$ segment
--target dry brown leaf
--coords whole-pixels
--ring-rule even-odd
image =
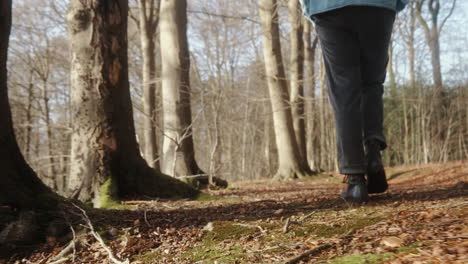
[[[404,242],[401,238],[393,236],[389,237],[386,237],[381,240],[380,244],[381,244],[387,247],[393,248],[397,248],[402,246]]]

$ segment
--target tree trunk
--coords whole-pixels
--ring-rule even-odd
[[[431,23],[430,27],[427,21],[423,18],[422,11],[422,7],[426,0],[421,0],[416,2],[416,6],[414,10],[417,18],[423,29],[427,44],[429,47],[431,54],[431,61],[433,76],[433,81],[437,92],[437,96],[443,95],[443,84],[441,71],[440,54],[440,33],[442,28],[439,28],[438,20],[440,12],[440,4],[439,0],[430,0],[427,2],[429,11],[431,18]],[[452,9],[444,21],[446,21],[451,15],[456,2],[453,1]]]
[[[49,166],[48,170],[46,170],[49,175],[52,179],[53,189],[60,192],[63,191],[62,184],[62,180],[57,174],[57,170],[56,166],[57,166],[55,157],[55,153],[53,149],[52,124],[51,125],[50,111],[49,100],[47,80],[45,77],[42,81],[42,100],[44,104],[44,119],[46,127],[47,142],[48,150],[48,154]]]
[[[325,65],[321,56],[320,63],[320,96],[319,107],[320,111],[319,115],[319,142],[320,149],[319,162],[321,168],[330,170],[331,168],[327,165],[328,157],[325,155],[333,151],[327,151],[326,141],[328,136],[329,137],[326,133],[325,120],[325,116],[327,112],[325,101],[327,100],[326,78]]]
[[[263,30],[263,51],[264,55],[266,72],[273,114],[274,128],[278,153],[278,159],[279,167],[274,179],[277,180],[287,180],[297,178],[302,178],[308,174],[307,168],[302,165],[300,161],[300,155],[295,137],[291,112],[289,109],[289,97],[287,83],[283,63],[281,51],[277,7],[277,0],[260,0],[259,8],[261,21]]]
[[[161,162],[161,168],[164,173],[174,176],[185,176],[198,174],[202,174],[195,159],[194,147],[192,133],[192,122],[190,98],[190,80],[189,76],[190,66],[190,58],[187,35],[187,4],[186,0],[162,0],[160,14],[160,35],[162,66],[162,88],[164,136],[163,141],[163,156]],[[175,170],[173,173],[173,164],[175,164]]]
[[[149,166],[155,168],[159,168],[159,162],[156,133],[156,103],[157,75],[155,59],[155,44],[154,37],[159,19],[159,7],[160,1],[157,2],[159,3],[155,8],[154,4],[154,0],[139,0],[139,27],[142,50],[142,57],[143,61],[142,65],[143,109],[144,114],[143,117],[144,143],[144,156]]]
[[[431,53],[431,60],[434,88],[435,86],[435,92],[433,98],[433,109],[437,109],[434,117],[436,130],[435,135],[439,142],[441,142],[445,139],[446,129],[440,123],[441,120],[447,120],[447,115],[448,103],[446,99],[446,92],[443,86],[442,74],[441,72],[440,49],[440,35],[444,24],[453,13],[456,4],[456,0],[452,0],[452,5],[450,11],[442,21],[441,25],[439,27],[439,18],[441,7],[440,0],[430,0],[426,2],[430,17],[430,25],[424,18],[422,14],[422,7],[426,0],[420,0],[415,3],[416,6],[414,10],[417,18],[423,29],[426,41]]]
[[[320,171],[318,159],[320,154],[320,148],[318,140],[319,139],[318,130],[318,124],[316,111],[318,108],[315,93],[316,84],[315,67],[315,57],[318,40],[316,36],[313,42],[311,41],[312,23],[305,18],[303,20],[304,26],[303,30],[304,38],[304,49],[305,71],[304,85],[307,89],[306,97],[310,100],[306,105],[307,126],[306,140],[307,148],[307,159],[313,171]]]
[[[416,85],[415,68],[415,47],[414,43],[415,39],[415,26],[416,20],[414,8],[414,2],[410,2],[409,4],[410,12],[410,24],[408,40],[408,54],[410,77],[410,82],[412,89],[414,89]]]
[[[67,15],[72,52],[71,85],[72,138],[70,174],[68,181],[68,196],[84,201],[92,201],[95,207],[103,207],[111,205],[115,198],[131,195],[143,195],[164,197],[178,195],[189,196],[195,194],[194,190],[187,185],[161,174],[149,167],[140,154],[138,145],[136,140],[128,77],[127,44],[127,22],[128,2],[124,0],[109,1],[101,0],[90,1],[72,0]]]
[[[14,132],[11,111],[8,97],[7,78],[7,58],[9,38],[11,27],[11,8],[12,4],[11,0],[4,0],[0,2],[0,128],[0,146],[0,167],[2,178],[2,182],[0,185],[0,204],[6,204],[22,208],[53,208],[58,200],[51,190],[42,183],[35,173],[26,162],[20,151]]]
[[[26,109],[26,121],[27,127],[26,125],[25,140],[25,149],[24,151],[26,156],[26,160],[31,163],[31,147],[32,141],[31,143],[32,133],[32,119],[33,97],[33,89],[34,91],[33,74],[31,70],[30,75],[30,80],[28,86],[28,99]]]
[[[291,52],[290,63],[290,100],[295,137],[298,147],[299,155],[304,167],[308,167],[307,158],[306,140],[304,110],[304,82],[303,78],[304,74],[304,45],[302,36],[303,32],[302,15],[299,0],[289,0],[289,5],[288,3],[291,28],[290,37]]]
[[[396,80],[395,73],[393,66],[394,51],[393,42],[393,38],[390,43],[388,53],[389,53],[388,60],[387,70],[389,78],[390,94],[392,100],[396,100],[397,94]]]

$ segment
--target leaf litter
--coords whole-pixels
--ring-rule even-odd
[[[468,194],[468,164],[461,162],[420,166],[389,168],[390,190],[383,194],[373,196],[367,205],[353,206],[337,199],[337,195],[343,186],[339,180],[339,176],[332,174],[299,181],[283,183],[272,183],[267,180],[234,183],[234,187],[225,190],[210,191],[199,200],[130,200],[122,202],[128,210],[88,210],[89,217],[105,243],[118,259],[127,259],[133,264],[156,263],[378,263],[468,263],[468,228],[467,224]],[[50,263],[72,240],[70,236],[51,239],[28,250],[15,249],[7,258],[0,258],[0,263]],[[87,230],[83,229],[76,247],[59,263],[112,263],[106,251]],[[296,262],[287,262],[300,256]]]

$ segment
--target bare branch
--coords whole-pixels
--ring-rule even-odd
[[[452,6],[449,13],[448,14],[442,21],[442,22],[439,27],[438,31],[439,35],[442,30],[446,22],[453,13],[456,5],[456,0],[453,0],[452,5]]]
[[[116,258],[113,253],[111,249],[107,246],[101,237],[94,229],[94,227],[92,223],[85,210],[73,203],[74,206],[81,211],[83,218],[85,221],[90,230],[90,232],[93,236],[100,244],[105,250],[108,254],[110,260],[115,264],[128,264],[130,263],[128,259],[122,261]]]

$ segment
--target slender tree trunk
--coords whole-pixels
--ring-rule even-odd
[[[408,91],[414,91],[416,88],[415,65],[415,47],[414,43],[415,37],[415,31],[416,17],[414,11],[414,2],[409,2],[410,14],[410,23],[409,28],[407,45],[408,51],[409,74],[410,76],[410,85],[409,90],[406,86],[402,86],[402,104],[403,108],[404,128],[404,150],[403,159],[405,164],[410,164],[410,143],[409,126],[408,105],[407,101],[408,99],[407,95]]]
[[[289,15],[291,28],[290,37],[291,52],[290,63],[290,100],[295,137],[297,144],[302,165],[309,170],[307,160],[307,148],[306,143],[305,122],[304,99],[304,82],[303,78],[304,74],[304,53],[303,30],[302,15],[299,0],[289,0]]]
[[[438,140],[438,143],[443,142],[446,132],[446,128],[441,125],[442,121],[447,119],[448,104],[442,78],[440,55],[440,35],[445,22],[453,13],[456,4],[456,0],[453,0],[451,8],[449,12],[440,25],[439,24],[439,18],[441,9],[440,0],[420,0],[415,3],[415,13],[417,18],[423,29],[425,37],[431,53],[431,61],[435,93],[433,93],[433,107],[436,111],[434,117],[435,124],[433,125],[436,127],[434,135]],[[424,18],[422,14],[422,7],[424,3],[427,3],[427,7],[430,17],[430,22],[428,23]]]
[[[405,164],[409,164],[409,136],[408,114],[407,97],[407,88],[404,86],[402,86],[402,101],[403,113],[404,137],[403,142],[404,146],[403,153],[403,163]]]
[[[250,109],[250,104],[247,100],[244,112],[244,124],[242,128],[242,143],[241,164],[241,175],[245,176],[246,174],[246,164],[247,156],[246,152],[247,148],[247,139],[248,135],[247,131],[249,125],[248,120]],[[247,92],[250,92],[250,81],[248,81],[247,88]]]
[[[163,0],[161,4],[160,19],[160,35],[162,66],[162,91],[164,128],[163,149],[163,156],[161,162],[161,168],[164,173],[168,174],[172,174],[172,163],[176,160],[175,176],[182,176],[202,174],[195,159],[194,147],[192,133],[192,121],[190,97],[190,80],[189,76],[190,68],[190,58],[187,35],[187,4],[186,0]]]
[[[414,2],[410,2],[409,4],[410,12],[410,24],[408,40],[408,55],[410,80],[411,88],[414,89],[416,85],[415,68],[415,47],[414,43],[415,37],[415,30],[416,18],[414,8]]]
[[[26,109],[26,121],[27,127],[26,125],[25,142],[25,150],[26,160],[30,162],[31,160],[31,147],[32,141],[31,143],[32,125],[32,118],[33,98],[33,94],[34,86],[32,78],[33,80],[33,74],[31,70],[30,75],[30,81],[28,85],[28,99]]]
[[[50,116],[50,112],[49,99],[48,90],[47,79],[42,79],[42,99],[44,106],[44,118],[45,120],[47,140],[49,165],[47,172],[52,179],[53,189],[59,191],[63,191],[58,186],[63,186],[61,180],[57,174],[55,154],[53,145],[54,145],[52,134],[52,126]]]
[[[2,182],[0,185],[0,204],[6,204],[22,208],[54,208],[58,200],[51,190],[44,185],[26,162],[20,151],[14,132],[11,111],[8,97],[7,78],[7,59],[9,38],[11,27],[11,12],[12,0],[4,0],[0,2],[0,128],[0,146],[0,167],[2,178]]]
[[[144,114],[143,118],[144,140],[144,156],[149,166],[155,168],[159,168],[159,162],[156,133],[156,101],[157,75],[155,59],[155,34],[159,18],[159,12],[160,0],[157,6],[154,5],[154,0],[139,0],[139,24],[140,38],[142,49],[142,57],[143,61],[142,65],[143,109]]]
[[[439,0],[429,0],[427,3],[431,18],[431,23],[430,27],[427,21],[423,18],[422,11],[422,7],[426,0],[421,0],[416,3],[415,14],[424,31],[424,34],[431,53],[431,61],[433,76],[433,81],[437,91],[442,94],[443,88],[440,59],[440,46],[439,37],[440,33],[438,23],[438,18],[440,10],[440,5]]]
[[[279,167],[274,179],[279,180],[286,180],[305,177],[309,173],[306,167],[302,164],[298,147],[295,137],[291,112],[289,109],[289,96],[281,52],[279,28],[278,21],[277,0],[260,0],[260,15],[263,31],[263,48],[267,78],[273,114],[274,128],[279,158]]]
[[[124,0],[109,1],[101,0],[89,1],[71,0],[68,16],[72,55],[71,86],[72,117],[73,119],[70,176],[68,180],[68,196],[85,201],[92,201],[95,207],[104,207],[110,205],[115,198],[131,195],[165,196],[180,195],[192,195],[196,192],[186,185],[169,177],[160,174],[148,166],[140,154],[138,145],[136,140],[128,77],[127,44],[127,22],[128,2]]]
[[[304,18],[303,21],[304,25],[303,29],[304,41],[304,52],[305,70],[304,85],[306,87],[306,96],[309,100],[305,105],[307,119],[306,145],[307,143],[307,159],[312,170],[316,171],[320,170],[317,158],[320,152],[319,149],[318,135],[317,127],[318,129],[316,110],[317,110],[315,90],[316,86],[315,65],[315,57],[318,38],[315,37],[313,41],[311,40],[312,24],[311,22]]]
[[[326,112],[325,103],[327,94],[325,72],[325,67],[324,63],[322,59],[320,59],[320,101],[318,105],[320,110],[319,117],[319,128],[320,126],[319,132],[320,144],[319,142],[320,150],[320,164],[322,168],[327,169],[331,169],[326,162],[328,161],[326,154],[332,151],[327,151],[326,140],[330,135],[326,134],[325,119]]]
[[[394,51],[393,44],[393,39],[390,43],[389,48],[389,62],[388,60],[387,70],[389,77],[390,94],[393,100],[395,100],[397,96],[397,90],[396,83],[395,72],[393,66]]]

